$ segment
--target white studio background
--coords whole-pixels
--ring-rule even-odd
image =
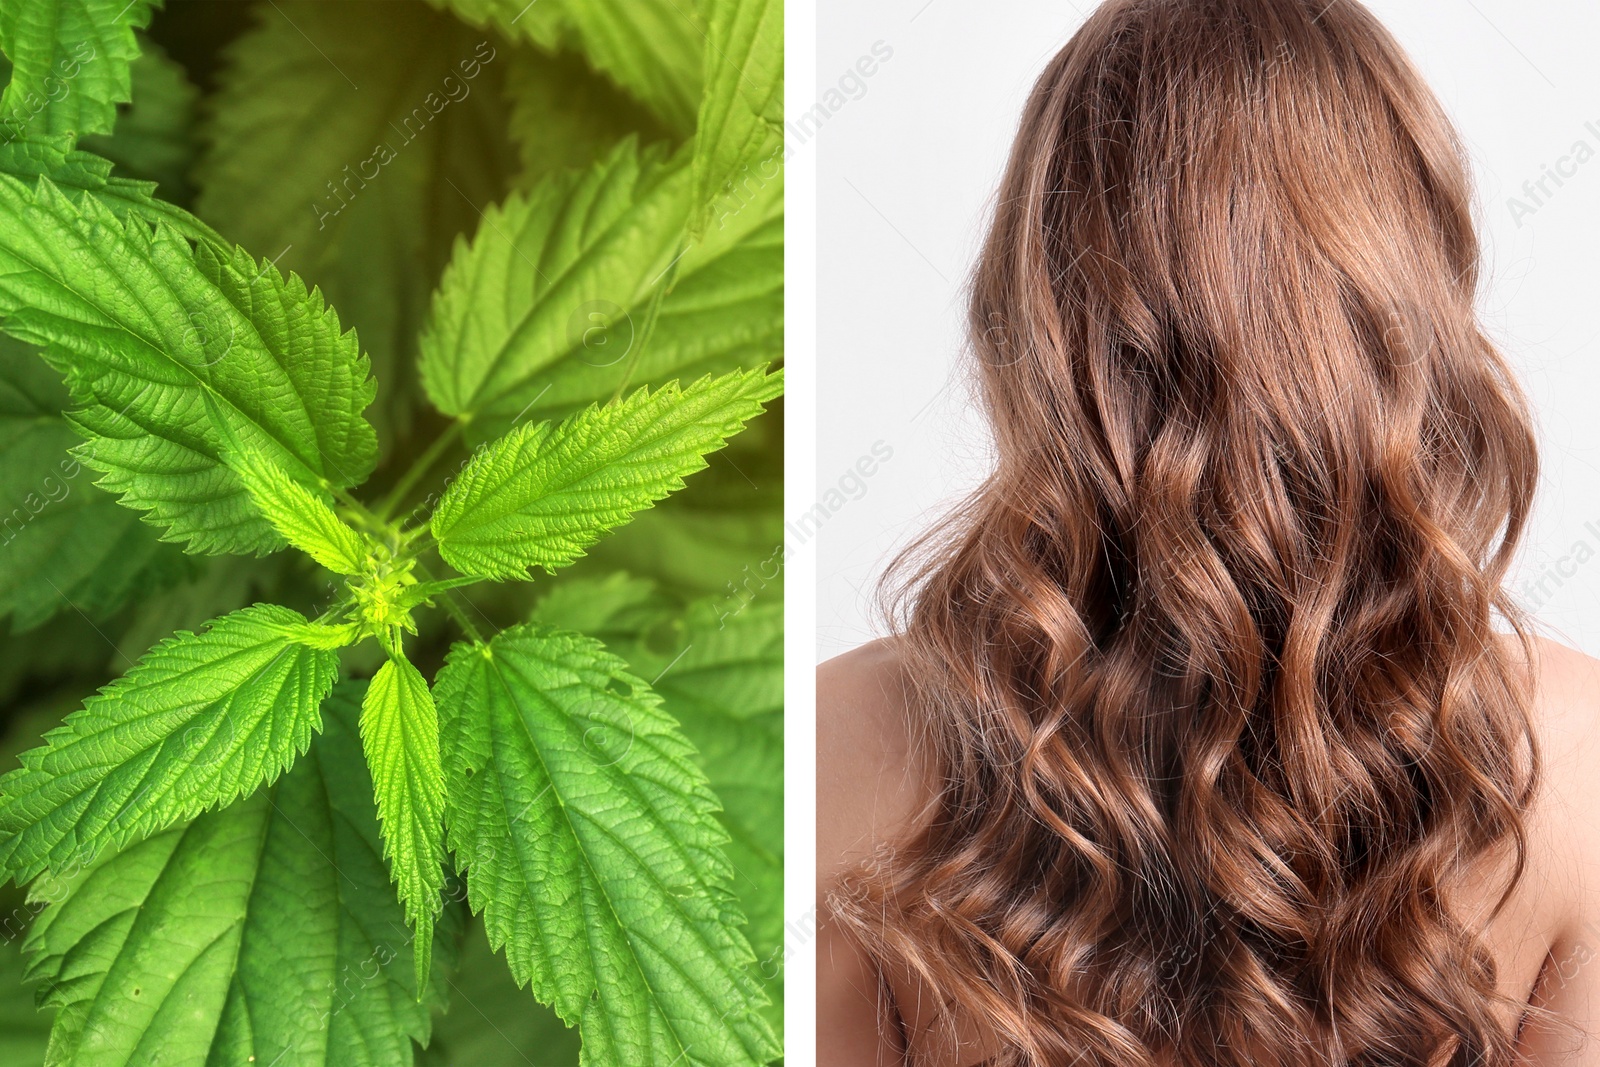
[[[987,433],[973,405],[963,354],[963,289],[1026,93],[1048,59],[1081,23],[1094,0],[818,0],[817,113],[790,116],[790,139],[814,139],[818,152],[818,445],[815,507],[791,506],[791,541],[816,541],[819,660],[849,649],[879,634],[873,588],[884,566],[903,545],[980,479],[988,463]],[[1540,427],[1544,467],[1537,509],[1513,585],[1552,637],[1600,655],[1600,184],[1600,8],[1590,0],[1367,0],[1419,65],[1461,131],[1473,157],[1486,280],[1479,308],[1491,335],[1506,350],[1532,397]]]

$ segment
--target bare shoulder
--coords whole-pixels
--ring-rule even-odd
[[[1597,778],[1590,772],[1594,758],[1600,751],[1600,660],[1545,636],[1534,637],[1532,667],[1535,679],[1534,724],[1552,784],[1573,784],[1569,771],[1582,770],[1578,777],[1586,786]],[[1514,639],[1505,639],[1516,662],[1524,663],[1521,647]]]
[[[1532,641],[1535,688],[1533,723],[1541,757],[1541,788],[1532,813],[1530,860],[1540,892],[1551,894],[1551,904],[1558,904],[1565,926],[1582,925],[1600,903],[1600,776],[1593,771],[1600,759],[1600,660],[1541,635]],[[1519,643],[1506,639],[1515,661],[1525,663]]]
[[[877,968],[832,914],[830,899],[843,873],[863,860],[905,825],[918,806],[917,775],[911,771],[914,722],[909,681],[901,643],[892,638],[875,641],[821,664],[817,671],[817,839],[819,930],[817,969],[818,1061],[839,1067],[885,1067],[906,1063],[887,987]]]
[[[1521,1042],[1529,1063],[1590,1063],[1591,1057],[1573,1058],[1572,1033],[1563,1025],[1571,1023],[1593,1035],[1600,1024],[1600,976],[1583,962],[1594,958],[1595,915],[1600,913],[1600,776],[1593,771],[1600,758],[1600,660],[1546,637],[1531,641],[1535,686],[1533,724],[1541,755],[1541,785],[1528,821],[1528,863],[1519,893],[1549,948],[1545,964],[1533,986],[1530,999],[1564,1023],[1553,1028],[1541,1022],[1528,1025]],[[1526,663],[1518,641],[1506,639],[1513,661]],[[1508,953],[1515,950],[1515,939],[1502,939]]]
[[[829,886],[846,867],[870,855],[880,843],[892,837],[912,820],[928,797],[927,779],[919,761],[915,741],[917,724],[904,654],[898,638],[879,639],[821,664],[817,670],[817,701],[818,877],[820,885]]]

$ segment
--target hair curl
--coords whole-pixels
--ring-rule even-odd
[[[1465,156],[1443,112],[1385,28],[1354,0],[1108,0],[1050,63],[1029,98],[972,285],[970,331],[996,444],[996,466],[977,494],[915,552],[895,615],[940,786],[921,826],[834,902],[839,916],[886,972],[913,975],[947,1014],[973,1019],[1015,1065],[1505,1065],[1514,1051],[1488,945],[1449,905],[1451,880],[1493,855],[1511,855],[1502,906],[1523,871],[1525,814],[1538,778],[1527,681],[1491,625],[1497,611],[1530,655],[1529,623],[1502,586],[1538,477],[1527,403],[1473,310],[1479,269]]]

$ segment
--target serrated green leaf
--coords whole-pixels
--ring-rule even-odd
[[[691,741],[723,808],[718,817],[731,837],[727,855],[735,874],[732,884],[749,922],[748,935],[758,958],[758,973],[767,984],[774,1024],[781,1021],[784,944],[783,885],[784,843],[783,667],[783,606],[776,598],[757,604],[717,599],[698,601],[683,614],[668,641],[656,635],[657,650],[640,645],[629,665],[653,678],[666,710],[676,718]]]
[[[762,996],[748,969],[753,959],[728,887],[731,872],[722,853],[728,839],[714,817],[717,805],[689,745],[652,690],[591,638],[526,624],[503,632],[488,645],[457,646],[437,682],[448,793],[446,818],[450,845],[468,874],[469,901],[484,914],[492,944],[505,950],[514,976],[583,1030],[585,1064],[624,1067],[761,1064],[777,1055],[776,1041],[760,1015]]]
[[[171,229],[118,220],[91,197],[76,206],[45,178],[33,189],[0,175],[0,329],[24,341],[44,346],[44,355],[64,373],[77,406],[71,420],[89,442],[78,455],[104,476],[97,482],[168,529],[166,539],[187,540],[195,552],[261,553],[282,544],[275,530],[256,510],[239,478],[220,461],[220,431],[207,414],[207,396],[218,402],[235,437],[266,453],[314,492],[358,483],[376,462],[376,434],[363,415],[374,389],[354,334],[344,332],[317,292],[236,250],[229,254],[204,243],[193,248]]]
[[[525,424],[480,451],[450,486],[432,516],[431,528],[445,562],[464,574],[497,579],[524,577],[533,566],[551,571],[575,559],[604,533],[682,486],[684,478],[707,465],[704,456],[718,449],[782,389],[781,374],[757,370],[704,379],[682,389],[674,382],[652,393],[642,388],[624,400],[583,410],[560,423]]]
[[[0,172],[19,179],[31,187],[38,177],[46,177],[77,203],[87,194],[91,195],[121,220],[130,215],[166,224],[192,240],[203,240],[225,246],[225,242],[209,227],[188,213],[156,197],[154,183],[113,176],[111,161],[87,152],[74,149],[71,135],[21,135],[8,141],[0,137]]]
[[[200,148],[194,133],[200,92],[189,82],[182,67],[149,38],[139,39],[140,55],[132,64],[132,103],[120,109],[113,133],[80,138],[79,147],[110,160],[126,176],[155,183],[164,200],[186,205],[193,194],[188,175]]]
[[[109,856],[75,877],[35,887],[35,898],[51,899],[27,941],[31,977],[42,982],[40,1000],[59,1009],[49,1062],[67,1067],[149,1064],[231,1067],[253,1063],[275,1067],[392,1067],[413,1062],[413,1042],[428,1041],[428,1009],[417,1001],[410,937],[379,853],[378,826],[355,725],[360,686],[344,685],[326,702],[326,728],[303,758],[271,788]],[[436,969],[431,999],[438,1003],[443,971]]]
[[[740,186],[777,180],[783,143],[783,0],[708,0],[708,39],[704,50],[705,91],[700,102],[694,156],[694,202],[698,206],[690,227],[695,236],[703,235],[719,212],[717,203]]]
[[[781,190],[776,182],[701,244],[682,253],[682,239],[689,212],[691,175],[684,160],[666,162],[628,141],[586,172],[559,174],[489,210],[472,244],[459,247],[436,294],[422,341],[422,377],[431,399],[446,414],[470,417],[468,437],[486,440],[520,419],[548,417],[612,395],[629,384],[648,384],[770,362],[782,355],[782,239]],[[671,275],[674,287],[662,297],[648,344],[642,336],[651,303]]]
[[[717,815],[730,837],[727,853],[734,874],[733,887],[749,921],[748,936],[759,958],[758,970],[775,1005],[769,1016],[776,1026],[781,1020],[784,925],[783,911],[783,605],[778,597],[708,597],[683,608],[666,605],[652,582],[621,574],[598,580],[576,580],[554,588],[538,605],[532,621],[604,637],[608,648],[623,658],[633,674],[651,678],[665,710],[682,726],[723,808]]]
[[[325,502],[287,474],[282,468],[265,457],[244,448],[230,449],[223,455],[228,467],[240,478],[256,508],[288,543],[306,553],[328,570],[344,575],[363,573],[369,545],[362,535],[345,523]]]
[[[672,263],[687,212],[687,168],[665,164],[657,153],[640,154],[631,138],[588,171],[553,174],[526,196],[514,195],[503,205],[489,208],[470,246],[459,246],[441,281],[421,341],[421,375],[430,398],[445,414],[476,417],[488,413],[511,419],[538,394],[523,396],[532,372],[564,358],[584,358],[613,367],[633,343],[629,309],[642,306]],[[598,321],[603,332],[612,326],[627,327],[626,338],[595,330]]]
[[[582,566],[590,575],[620,569],[657,580],[663,588],[688,601],[710,594],[733,600],[757,593],[782,599],[783,561],[796,529],[803,542],[807,517],[800,517],[792,530],[784,524],[781,413],[776,404],[730,441],[724,458],[695,476],[693,492],[675,494],[598,543],[587,554]]]
[[[624,5],[592,0],[437,0],[434,5],[448,8],[471,23],[522,38],[550,51],[565,47],[581,52],[589,63],[650,110],[672,131],[684,137],[694,130],[701,85],[701,71],[706,32],[697,0],[632,0]]]
[[[208,105],[208,149],[196,170],[199,214],[244,246],[261,251],[320,287],[346,323],[359,331],[381,387],[375,417],[385,429],[406,430],[417,394],[415,348],[431,293],[458,237],[478,226],[480,210],[502,198],[517,167],[502,93],[508,47],[414,0],[385,0],[378,18],[372,3],[280,1],[256,8],[257,25],[228,47],[220,89]]]
[[[385,857],[419,945],[431,946],[435,920],[442,906],[444,784],[440,761],[439,721],[432,694],[420,672],[405,659],[386,659],[370,683],[362,708],[361,733],[366,758],[374,779]]]
[[[92,620],[102,620],[137,597],[152,593],[190,574],[190,564],[176,547],[162,544],[153,530],[92,483],[93,474],[68,452],[81,441],[60,413],[67,396],[58,376],[32,351],[8,338],[0,338],[0,617],[9,614],[14,633],[35,627],[59,612],[80,612]]]
[[[130,66],[139,54],[133,30],[146,26],[157,0],[29,0],[0,6],[0,49],[12,64],[11,78],[0,95],[0,128],[7,133],[27,132],[86,134],[107,132],[113,127],[117,105],[130,99]]]
[[[258,605],[216,619],[203,634],[181,632],[158,645],[124,676],[104,688],[48,736],[46,745],[24,754],[21,767],[0,778],[0,872],[21,883],[49,868],[59,871],[247,794],[276,777],[304,751],[320,722],[319,706],[338,674],[337,653],[298,643],[308,623],[299,613],[274,605]]]
[[[760,200],[735,216],[731,214],[678,262],[673,287],[661,300],[648,340],[638,334],[649,317],[648,305],[626,312],[627,327],[619,330],[614,316],[588,314],[591,325],[583,339],[618,336],[632,345],[625,358],[595,355],[605,349],[584,348],[590,358],[566,358],[530,374],[518,392],[527,399],[517,411],[522,420],[560,416],[583,404],[608,399],[633,384],[652,384],[765,365],[783,358],[783,247],[782,182],[767,185]],[[505,423],[492,412],[468,427],[470,437]]]
[[[521,168],[516,184],[525,189],[557,170],[590,168],[630,134],[638,134],[647,142],[671,140],[669,132],[645,109],[613,86],[611,82],[595,73],[583,58],[573,53],[520,49],[507,56],[506,94],[511,106],[510,131],[520,150]]]

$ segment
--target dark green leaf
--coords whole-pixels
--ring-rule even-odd
[[[413,1062],[413,1043],[429,1039],[429,1010],[415,995],[411,939],[379,853],[378,824],[355,725],[361,686],[344,686],[326,703],[326,729],[296,766],[271,788],[109,856],[73,877],[36,885],[34,897],[52,900],[28,940],[31,978],[42,980],[41,999],[60,1010],[52,1038],[51,1063],[69,1067],[145,1064],[268,1065],[275,1067],[395,1067]],[[441,952],[434,960],[433,1003],[449,964]]]
[[[766,1063],[777,1054],[776,1042],[760,1013],[765,999],[749,970],[754,962],[729,885],[732,872],[723,853],[728,838],[715,819],[717,805],[690,747],[651,689],[590,638],[526,624],[504,632],[487,645],[457,646],[437,683],[448,790],[449,842],[467,875],[470,902],[484,914],[492,945],[506,951],[513,974],[571,1023],[581,1023],[586,1063],[608,1067],[728,1067]]]
[[[180,550],[159,541],[157,532],[93,483],[93,473],[68,451],[82,442],[61,414],[68,397],[58,374],[23,345],[0,338],[0,615],[10,614],[13,631],[33,628],[59,612],[80,612],[94,620],[102,620],[131,601],[187,576],[191,568]]]
[[[321,287],[344,321],[359,331],[380,384],[379,424],[402,431],[409,425],[415,390],[416,343],[429,297],[459,235],[475,230],[484,209],[501,198],[517,165],[502,94],[508,46],[414,0],[387,0],[379,7],[363,2],[279,0],[257,7],[258,25],[230,47],[221,89],[211,105],[210,145],[197,172],[200,214],[234,240],[275,259]]]

